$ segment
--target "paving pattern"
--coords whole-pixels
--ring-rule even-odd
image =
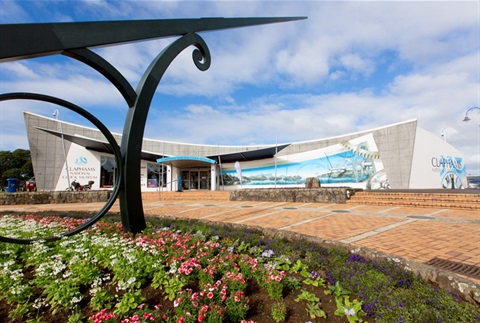
[[[168,216],[234,223],[284,230],[369,248],[418,262],[425,263],[436,257],[469,265],[480,266],[480,212],[476,210],[460,210],[444,208],[432,208],[346,204],[271,202],[221,201],[216,200],[206,201],[185,200],[165,201],[149,199],[144,201],[145,214],[149,216]],[[15,205],[0,205],[0,211],[11,210],[30,212],[52,210],[61,212],[78,210],[99,211],[104,203],[86,203],[81,204]],[[119,212],[119,206],[115,204],[110,211]],[[480,279],[466,277],[476,283],[480,283]]]

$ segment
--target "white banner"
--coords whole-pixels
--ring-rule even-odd
[[[240,180],[240,185],[242,185],[242,172],[240,163],[237,160],[234,165],[235,168],[238,176]]]

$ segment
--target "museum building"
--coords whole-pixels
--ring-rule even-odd
[[[322,187],[337,186],[371,189],[384,189],[463,188],[467,186],[466,167],[462,153],[441,138],[417,126],[417,119],[335,137],[299,142],[270,145],[238,146],[202,145],[147,139],[143,139],[140,175],[142,191],[229,190],[245,188],[305,187],[306,178],[318,178]],[[24,111],[24,116],[37,186],[37,190],[65,190],[73,180],[83,184],[94,180],[93,189],[110,189],[114,186],[116,166],[115,158],[111,146],[99,130],[70,123]],[[122,135],[113,133],[114,138],[120,144]]]

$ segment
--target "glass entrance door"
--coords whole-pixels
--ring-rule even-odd
[[[207,190],[211,189],[210,173],[209,171],[201,171],[199,172],[200,182],[200,189]]]
[[[183,189],[190,190],[195,190],[199,189],[203,190],[207,190],[211,189],[210,175],[210,171],[200,170],[187,170],[181,172],[182,176],[183,184],[182,183]]]
[[[189,173],[189,189],[198,189],[198,184],[199,176],[198,171],[194,171]]]

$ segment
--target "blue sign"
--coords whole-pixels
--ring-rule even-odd
[[[194,156],[176,156],[174,157],[161,158],[157,159],[158,164],[159,163],[163,163],[167,162],[183,160],[198,161],[212,164],[216,164],[216,162],[215,160],[204,157]]]

